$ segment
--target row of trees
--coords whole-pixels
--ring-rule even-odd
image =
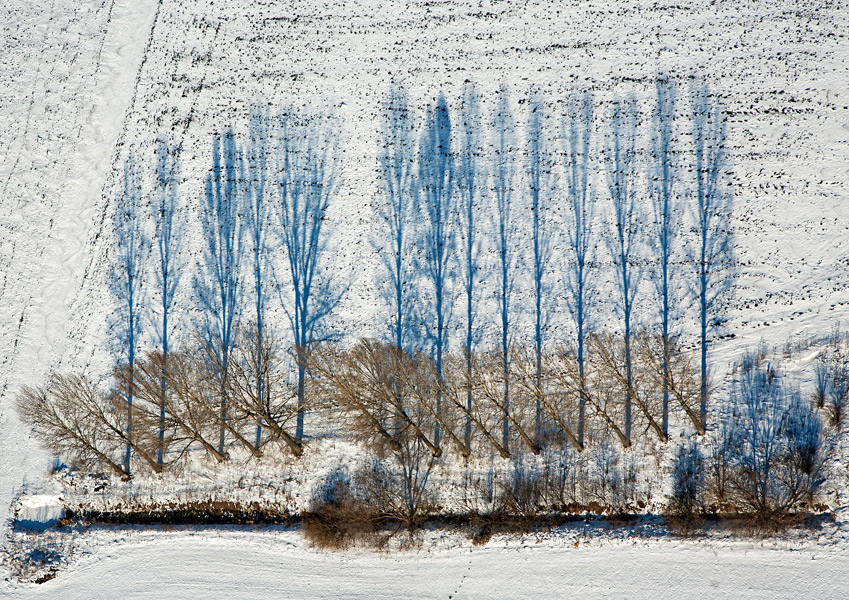
[[[613,99],[608,116],[594,118],[595,98],[588,92],[568,96],[558,135],[547,131],[546,105],[537,97],[529,97],[524,139],[519,141],[506,87],[499,90],[489,119],[481,115],[479,91],[468,82],[459,107],[452,111],[443,96],[427,109],[416,137],[415,116],[403,87],[393,88],[384,103],[379,155],[382,190],[377,209],[386,224],[377,242],[389,284],[384,287],[391,317],[389,338],[399,349],[429,351],[441,378],[444,354],[452,344],[467,352],[467,378],[472,381],[472,356],[479,345],[487,352],[498,347],[502,364],[502,445],[507,446],[511,433],[510,349],[522,338],[534,349],[537,387],[544,388],[542,361],[547,345],[566,341],[549,333],[553,315],[569,314],[580,379],[586,378],[589,339],[598,329],[603,283],[600,266],[607,261],[615,273],[614,303],[621,325],[617,328],[624,345],[625,392],[621,429],[625,440],[631,439],[634,415],[632,341],[636,331],[647,329],[660,335],[666,382],[686,298],[695,300],[701,358],[698,432],[705,433],[709,390],[708,339],[711,329],[721,322],[733,279],[733,248],[729,221],[733,199],[726,188],[725,117],[720,103],[703,82],[691,83],[688,116],[678,106],[676,83],[671,78],[658,78],[647,147],[638,146],[639,111],[634,96]],[[579,409],[573,426],[578,446],[584,445],[587,398],[579,394]],[[481,306],[493,314],[498,341],[482,342]],[[664,389],[659,427],[665,439],[669,430],[670,390]],[[516,289],[523,285],[530,290],[530,308],[514,304]],[[521,336],[516,323],[531,311],[533,336]],[[472,390],[468,389],[466,411],[472,412]],[[534,410],[537,422],[544,418],[541,403]],[[464,436],[467,444],[473,421],[467,420]],[[637,313],[639,295],[648,310]]]
[[[213,135],[212,165],[204,181],[204,195],[199,211],[203,253],[199,267],[188,269],[184,248],[188,223],[182,219],[179,197],[179,148],[160,138],[157,143],[153,198],[146,203],[138,159],[131,154],[125,167],[124,186],[113,220],[115,239],[110,286],[118,308],[115,315],[121,377],[127,384],[120,386],[126,408],[126,437],[132,440],[139,339],[154,339],[161,366],[159,381],[159,447],[156,463],[163,466],[168,415],[167,406],[174,391],[168,375],[173,358],[174,302],[184,276],[192,276],[191,289],[200,311],[195,326],[219,392],[217,453],[223,457],[228,433],[236,434],[229,424],[232,360],[239,324],[252,324],[254,363],[261,361],[267,339],[267,312],[271,298],[279,296],[288,316],[295,354],[314,338],[318,323],[329,314],[337,298],[322,279],[319,262],[326,245],[325,214],[338,186],[338,129],[331,118],[286,112],[273,116],[257,106],[250,113],[248,139],[240,146],[232,129]],[[306,376],[304,361],[297,358],[298,406],[303,407]],[[268,398],[267,374],[255,372],[253,392],[257,398]],[[303,437],[304,409],[297,412],[293,441],[299,446]],[[254,448],[261,446],[264,421],[256,425]],[[132,443],[127,441],[124,470],[129,474]],[[279,249],[286,257],[285,267],[272,259]],[[152,242],[145,224],[151,220],[156,224]],[[150,208],[152,220],[142,212],[145,202]]]
[[[475,537],[484,539],[498,528],[514,528],[544,521],[552,515],[589,511],[617,513],[639,510],[654,500],[658,481],[647,482],[640,459],[632,453],[622,453],[603,439],[584,454],[577,453],[570,445],[546,444],[539,456],[523,453],[497,467],[494,461],[467,463],[464,470],[435,485],[431,473],[433,457],[417,458],[411,441],[421,434],[413,430],[400,448],[385,450],[395,458],[365,465],[351,472],[337,468],[317,487],[304,521],[304,532],[316,545],[342,547],[380,534],[380,524],[386,520],[399,521],[412,527],[429,516],[442,514],[438,485],[456,486],[462,515],[483,528]],[[686,532],[699,526],[707,513],[738,517],[757,528],[782,528],[797,521],[816,506],[818,492],[826,480],[826,461],[831,451],[815,404],[802,397],[799,390],[766,361],[765,352],[747,354],[734,370],[728,398],[734,409],[708,437],[684,439],[675,449],[669,474],[670,492],[663,503],[669,525]],[[700,394],[695,380],[695,400]]]
[[[300,354],[311,376],[303,389],[291,375],[285,347],[266,327],[261,340],[256,325],[236,331],[228,353],[207,343],[204,330],[198,331],[193,342],[165,354],[159,350],[148,351],[116,369],[114,388],[105,391],[85,375],[54,375],[45,386],[23,388],[18,401],[19,411],[51,450],[90,470],[102,463],[117,473],[129,474],[128,457],[136,457],[136,465],[160,472],[178,463],[194,448],[220,462],[227,459],[228,450],[221,451],[220,432],[223,428],[239,453],[260,457],[276,447],[300,457],[304,447],[297,435],[297,418],[307,408],[320,409],[322,429],[342,433],[383,456],[394,453],[406,462],[409,451],[438,458],[447,450],[466,459],[496,454],[504,458],[541,453],[546,446],[567,444],[580,453],[585,447],[573,429],[583,400],[591,409],[586,421],[588,437],[598,443],[610,440],[629,448],[632,440],[623,432],[623,394],[629,393],[638,408],[634,422],[650,436],[666,441],[659,423],[661,390],[670,389],[682,414],[698,424],[698,380],[695,366],[685,353],[675,351],[669,380],[664,380],[663,357],[657,337],[642,331],[634,335],[631,379],[623,369],[624,346],[621,339],[608,333],[588,337],[589,356],[582,374],[574,346],[561,346],[539,357],[525,347],[510,347],[509,369],[504,373],[501,352],[445,352],[441,366],[425,351],[410,353],[392,344],[366,338],[349,349],[328,341]],[[266,434],[254,440],[249,431],[260,426]],[[509,407],[504,403],[503,388],[513,389]],[[509,437],[504,441],[503,419],[509,419]],[[220,411],[226,398],[227,413]]]
[[[613,100],[608,119],[594,119],[594,97],[587,92],[568,97],[559,136],[551,134],[544,102],[534,96],[528,99],[528,121],[520,142],[507,88],[499,89],[490,118],[483,116],[477,88],[468,83],[458,109],[452,110],[441,95],[418,125],[403,87],[392,87],[383,105],[378,160],[381,189],[374,208],[384,224],[371,240],[385,267],[377,278],[390,314],[387,341],[410,356],[426,355],[435,367],[434,450],[439,450],[443,433],[446,358],[453,347],[465,354],[465,422],[460,435],[469,454],[475,429],[475,356],[496,351],[500,358],[500,447],[509,453],[522,411],[513,363],[521,340],[516,323],[527,308],[514,303],[516,287],[529,284],[533,298],[532,370],[536,393],[530,439],[536,439],[551,418],[544,399],[550,394],[545,355],[557,354],[552,344],[573,346],[577,368],[577,410],[560,423],[576,447],[583,448],[588,434],[587,409],[606,416],[624,446],[630,445],[635,419],[646,418],[661,439],[667,439],[671,397],[701,434],[706,426],[708,332],[721,318],[721,301],[731,282],[730,196],[724,188],[724,114],[703,83],[692,84],[689,103],[692,164],[683,164],[681,114],[674,80],[659,77],[648,148],[637,147],[639,112],[633,96]],[[196,339],[180,341],[204,348],[218,400],[217,454],[225,457],[228,438],[247,439],[231,425],[233,360],[239,330],[251,332],[253,364],[261,365],[270,337],[269,306],[282,305],[288,318],[290,362],[297,378],[293,448],[303,444],[310,349],[322,336],[322,326],[341,300],[347,286],[329,280],[321,262],[334,258],[326,223],[329,209],[339,188],[340,140],[338,125],[332,117],[287,111],[276,115],[254,105],[242,143],[231,128],[213,136],[212,159],[198,213],[203,258],[197,266],[186,264],[187,223],[179,196],[179,148],[159,139],[155,153],[154,186],[145,193],[140,159],[129,156],[114,221],[111,288],[118,308],[115,314],[127,438],[133,438],[139,340],[153,340],[160,361],[157,465],[165,462],[169,396],[174,392],[169,377],[178,290],[194,299]],[[600,265],[606,260],[614,266],[619,341],[603,344],[622,366],[621,409],[599,411],[588,388],[598,343]],[[700,400],[696,419],[689,403],[670,388],[678,345],[675,306],[688,294],[697,301],[701,349]],[[640,335],[661,347],[660,408],[656,413],[636,391],[634,345]],[[271,405],[271,373],[254,369],[253,395]],[[549,326],[559,313],[573,319],[573,338],[552,339]],[[487,320],[477,314],[492,305],[499,341],[484,342]],[[272,423],[258,417],[251,446],[257,451]],[[640,293],[657,311],[635,314]],[[129,474],[133,443],[126,442],[123,466]],[[524,257],[522,239],[530,240]]]
[[[354,525],[370,528],[387,519],[413,524],[438,510],[439,494],[458,487],[461,510],[490,519],[534,518],[553,512],[638,510],[653,496],[640,471],[650,457],[623,451],[628,441],[620,427],[626,382],[621,338],[594,335],[589,337],[588,387],[582,390],[575,348],[561,348],[542,357],[548,395],[541,397],[535,383],[535,357],[532,349],[511,349],[510,385],[515,392],[509,413],[503,403],[502,363],[499,351],[473,355],[473,412],[466,411],[467,353],[446,353],[441,375],[428,353],[408,354],[393,344],[364,339],[348,350],[332,343],[319,344],[308,357],[310,408],[320,409],[325,429],[360,443],[368,452],[318,486],[307,516],[311,528],[344,530]],[[255,330],[238,332],[226,385],[230,411],[225,421],[219,412],[220,366],[214,366],[218,355],[199,338],[195,346],[172,354],[166,366],[162,354],[153,351],[138,360],[131,380],[126,366],[117,372],[117,389],[107,394],[82,375],[53,376],[46,386],[24,389],[18,400],[19,412],[48,447],[87,469],[107,468],[124,477],[124,447],[130,444],[136,465],[158,472],[160,410],[165,417],[167,469],[176,469],[193,448],[220,463],[228,458],[215,445],[219,429],[224,426],[240,452],[258,457],[280,448],[297,456],[304,450],[290,432],[298,413],[297,383],[281,381],[280,345],[264,344],[263,362],[254,362]],[[674,454],[667,510],[684,529],[696,525],[704,512],[741,513],[762,526],[782,525],[813,505],[826,477],[827,441],[816,403],[806,399],[759,353],[747,355],[735,368],[729,391],[729,412],[708,437],[684,439]],[[641,418],[634,423],[646,432],[661,433],[657,422],[663,385],[662,351],[657,338],[641,332],[634,337],[633,396]],[[680,363],[668,385],[692,419],[698,419],[699,385],[697,364]],[[594,442],[584,453],[568,423],[575,422],[582,396],[588,405],[587,432]],[[433,470],[445,451],[464,458],[461,469]],[[133,435],[128,435],[125,403],[131,392],[135,402]],[[256,396],[256,372],[268,373],[269,396]],[[260,423],[268,433],[259,448],[245,435]],[[511,419],[511,445],[503,445],[500,426],[505,414]],[[545,426],[535,431],[535,404],[543,404]],[[465,420],[474,423],[471,445],[463,437]],[[162,380],[170,390],[164,407],[159,403]],[[444,444],[435,444],[438,427]]]

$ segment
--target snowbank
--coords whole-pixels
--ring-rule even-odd
[[[41,531],[56,524],[65,514],[65,509],[61,496],[40,494],[38,495],[30,495],[21,497],[18,502],[18,507],[15,513],[17,527],[34,530]]]

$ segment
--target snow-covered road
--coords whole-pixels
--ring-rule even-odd
[[[748,543],[720,546],[686,542],[623,544],[577,548],[561,545],[493,541],[484,548],[463,547],[426,549],[389,554],[356,551],[331,553],[312,550],[297,531],[266,533],[209,530],[190,535],[185,532],[146,532],[114,544],[102,544],[55,579],[43,584],[0,589],[15,598],[85,599],[104,598],[222,598],[457,598],[767,598],[849,598],[849,554],[836,550],[779,550]]]

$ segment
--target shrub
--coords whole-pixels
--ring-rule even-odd
[[[735,444],[734,436],[738,430],[731,425],[733,420],[725,416],[720,419],[710,448],[710,452],[706,460],[707,464],[708,480],[707,485],[710,495],[717,504],[715,508],[719,511],[727,510],[730,499],[729,482],[731,471],[730,459],[732,454],[731,449]]]
[[[576,461],[576,453],[570,445],[562,444],[557,446],[550,444],[545,447],[543,454],[544,501],[547,505],[562,511],[569,505],[575,505],[578,501],[578,492],[579,476]]]
[[[619,454],[614,446],[609,441],[602,441],[592,447],[589,459],[589,467],[590,471],[587,475],[587,482],[588,500],[596,502],[609,511],[615,512],[620,510],[622,502],[622,476],[619,464]]]
[[[543,496],[544,480],[534,464],[529,464],[520,457],[513,460],[512,468],[505,479],[501,482],[500,489],[501,500],[504,513],[524,521],[534,518],[539,513],[543,503]]]
[[[814,389],[813,400],[818,408],[823,408],[825,405],[829,384],[829,370],[827,362],[820,357],[816,363],[814,369]]]
[[[740,512],[749,517],[758,527],[780,527],[786,525],[811,501],[824,480],[823,440],[821,422],[812,404],[802,399],[797,389],[786,386],[779,375],[768,365],[764,366],[762,360],[751,359],[739,368],[733,385],[731,399],[734,406],[734,417],[725,434],[729,437],[723,441],[729,466],[728,489],[730,497]]]
[[[673,527],[685,533],[696,527],[700,524],[704,506],[705,487],[703,459],[701,451],[696,440],[678,446],[671,472],[672,482],[672,491],[669,497],[666,511],[667,519]]]
[[[376,511],[379,519],[384,522],[398,522],[411,530],[432,512],[435,505],[429,484],[430,476],[435,459],[426,446],[417,439],[402,441],[402,451],[391,455],[386,461],[373,460],[370,466],[359,471],[354,478],[356,487],[363,500]]]
[[[830,422],[834,427],[839,428],[843,421],[847,403],[849,400],[849,374],[843,364],[838,362],[832,366],[828,390],[828,404],[827,408]]]
[[[376,532],[378,516],[372,507],[355,493],[349,476],[346,471],[339,469],[331,473],[316,489],[310,502],[309,509],[303,516],[303,531],[305,536],[314,546],[324,549],[345,549],[358,542],[370,541]]]
[[[475,470],[471,465],[467,465],[463,475],[462,488],[462,504],[469,516],[476,517],[492,518],[503,509],[498,474],[493,460],[490,461],[486,469],[482,472]]]

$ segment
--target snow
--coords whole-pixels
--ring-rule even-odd
[[[3,160],[0,170],[0,230],[4,239],[0,246],[0,329],[0,508],[7,515],[14,496],[23,486],[41,487],[51,460],[15,416],[12,403],[20,384],[39,384],[50,370],[60,366],[72,355],[74,315],[70,311],[84,279],[90,250],[88,233],[98,219],[99,200],[126,112],[133,96],[135,77],[148,36],[156,2],[101,2],[47,3],[14,0],[4,3],[0,89],[0,144]]]
[[[28,529],[42,530],[53,525],[64,516],[64,504],[60,495],[37,494],[22,496],[18,501],[18,509],[16,513],[16,522],[18,526]]]
[[[840,599],[849,594],[849,556],[844,552],[810,547],[794,551],[746,542],[713,545],[676,541],[646,543],[640,540],[603,545],[567,546],[554,539],[494,540],[484,547],[474,549],[468,544],[445,548],[438,538],[431,547],[426,540],[420,549],[382,553],[366,551],[321,552],[311,549],[296,531],[189,531],[141,533],[121,539],[103,535],[96,552],[78,561],[69,571],[44,584],[18,585],[6,589],[9,598],[61,598],[65,599],[132,598],[349,598],[584,598],[744,598],[776,600],[794,598]]]
[[[6,0],[0,10],[0,319],[0,534],[20,492],[55,496],[55,483],[46,478],[50,459],[16,418],[11,402],[22,384],[39,384],[52,369],[84,369],[99,376],[109,371],[107,316],[112,309],[104,285],[109,239],[108,220],[123,161],[131,149],[146,153],[162,130],[173,131],[184,147],[184,196],[196,202],[208,163],[210,133],[226,122],[242,128],[248,102],[260,97],[283,104],[337,105],[345,123],[343,198],[334,214],[341,270],[355,264],[358,275],[337,322],[351,330],[373,335],[382,324],[373,274],[377,266],[366,239],[374,224],[376,104],[391,80],[404,80],[419,111],[442,89],[454,104],[467,77],[479,83],[485,96],[503,83],[510,85],[514,103],[534,84],[553,105],[574,87],[591,87],[602,105],[615,94],[634,91],[645,110],[657,71],[704,72],[733,114],[728,133],[736,201],[734,226],[741,271],[728,329],[737,335],[714,346],[714,371],[720,377],[741,352],[763,340],[771,347],[831,333],[849,317],[849,226],[846,218],[849,142],[849,9],[845,1],[716,3],[706,0],[671,5],[643,0],[563,2],[402,2],[391,0],[320,2],[93,0],[54,3]],[[83,536],[91,551],[42,587],[6,583],[0,592],[22,597],[252,596],[261,597],[517,597],[534,595],[596,597],[846,597],[847,543],[842,539],[819,548],[771,549],[752,543],[731,544],[675,542],[574,548],[557,537],[541,544],[504,541],[473,549],[459,543],[390,555],[354,551],[335,555],[311,550],[298,532],[203,531],[142,533],[110,540],[106,535]],[[798,365],[801,371],[819,352],[815,347]],[[209,488],[233,484],[225,476]]]

